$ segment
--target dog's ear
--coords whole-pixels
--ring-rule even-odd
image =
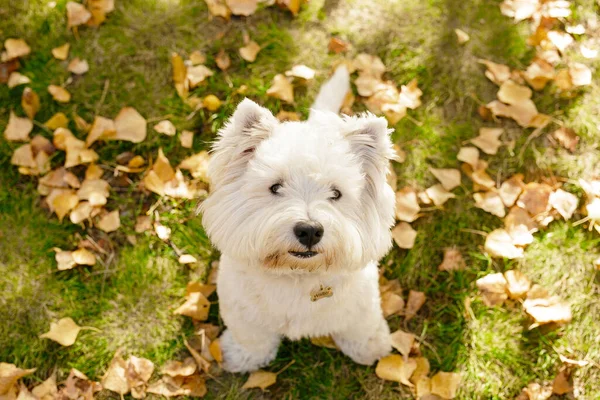
[[[252,157],[257,146],[265,139],[269,137],[278,122],[271,112],[248,99],[244,99],[239,105],[225,126],[219,131],[217,141],[213,144],[211,160],[209,166],[208,173],[212,184],[217,186],[231,181],[243,173],[248,162]]]

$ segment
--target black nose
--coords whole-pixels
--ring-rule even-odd
[[[315,245],[320,241],[322,237],[324,232],[324,228],[320,223],[316,222],[300,222],[294,226],[294,232],[296,236],[300,243],[310,248]]]

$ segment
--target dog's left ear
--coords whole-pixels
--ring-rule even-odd
[[[257,146],[265,139],[269,137],[279,122],[268,109],[262,107],[248,99],[244,99],[238,106],[226,125],[219,131],[217,140],[213,146],[211,160],[209,165],[208,174],[213,185],[220,185],[231,181],[243,173]]]

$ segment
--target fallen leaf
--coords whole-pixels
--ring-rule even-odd
[[[62,103],[66,103],[70,101],[71,100],[71,96],[69,92],[65,89],[62,87],[55,85],[52,85],[48,86],[48,91],[52,96],[55,101]]]
[[[407,107],[411,109],[415,109],[421,105],[420,97],[421,97],[423,93],[418,87],[418,83],[416,79],[413,79],[409,84],[401,86],[399,98],[400,103]]]
[[[28,369],[23,369],[16,367],[16,365],[3,362],[0,362],[0,396],[7,394],[9,392],[19,379],[32,373],[36,370],[36,368]]]
[[[220,343],[220,339],[216,338],[218,339],[213,340],[209,346],[209,349],[210,353],[213,357],[217,363],[221,364],[223,362],[223,358],[222,351]],[[311,341],[312,343],[312,338]]]
[[[201,52],[196,50],[191,53],[189,57],[190,62],[194,65],[204,64],[206,62],[206,58],[205,54]]]
[[[73,224],[78,224],[90,218],[94,207],[87,201],[82,201],[84,202],[79,202],[77,206],[70,212],[70,219]]]
[[[557,296],[554,296],[546,298],[540,298],[532,299],[528,298],[524,301],[523,306],[526,312],[533,318],[535,323],[529,328],[549,323],[563,324],[571,321],[572,317],[571,310],[569,305],[561,302]]]
[[[177,361],[169,361],[161,368],[161,373],[168,375],[172,377],[185,376],[190,376],[195,373],[197,369],[197,365],[195,360],[191,357],[187,357],[183,362]]]
[[[508,295],[511,299],[519,299],[525,297],[527,293],[531,287],[531,283],[527,277],[524,274],[517,270],[510,270],[503,273],[507,283],[506,288]]]
[[[101,381],[103,388],[117,393],[123,395],[130,391],[129,383],[126,376],[127,372],[127,364],[121,356],[119,351],[117,351]]]
[[[401,313],[404,309],[405,304],[403,299],[399,294],[391,292],[386,292],[381,295],[381,305],[383,314],[386,319],[390,316]]]
[[[337,37],[332,37],[328,45],[328,50],[331,52],[338,54],[342,52],[349,51],[347,50],[351,47],[349,43]]]
[[[374,56],[366,53],[359,53],[353,61],[353,65],[357,70],[375,78],[381,81],[383,73],[386,71],[386,68],[382,61],[378,56]]]
[[[580,138],[573,129],[567,128],[562,126],[551,134],[559,141],[560,145],[571,152],[575,152],[578,143]]]
[[[192,292],[188,297],[185,303],[178,308],[174,312],[175,314],[184,315],[196,320],[203,321],[207,319],[210,306],[210,303],[202,293],[198,292]]]
[[[508,284],[503,274],[501,273],[496,273],[494,274],[489,274],[477,280],[476,285],[481,292],[484,304],[489,307],[501,304],[508,298],[507,289]]]
[[[258,0],[225,0],[226,3],[230,10],[233,15],[237,15],[248,16],[253,14],[256,10],[258,6]]]
[[[230,66],[231,65],[231,61],[229,56],[225,51],[224,49],[221,49],[215,58],[215,61],[219,69],[223,70],[221,71],[226,71]]]
[[[478,164],[479,158],[479,150],[474,147],[467,146],[459,148],[459,152],[457,155],[457,159],[470,165],[476,170]]]
[[[92,206],[100,206],[106,204],[106,199],[109,197],[110,191],[109,192],[110,187],[108,182],[102,179],[85,179],[82,183],[77,193],[80,200],[88,200]]]
[[[412,222],[418,218],[418,214],[420,210],[416,193],[412,188],[408,187],[404,187],[396,193],[396,218],[401,221]]]
[[[107,233],[116,231],[120,226],[119,210],[115,210],[108,213],[101,218],[95,225],[99,229]]]
[[[67,317],[59,320],[50,324],[50,330],[44,334],[40,335],[40,338],[47,338],[56,342],[64,346],[70,346],[74,344],[79,333],[81,329],[71,318]]]
[[[256,60],[257,54],[260,52],[261,48],[259,44],[253,41],[249,41],[245,46],[240,48],[239,51],[240,56],[245,60],[249,62],[253,62]]]
[[[486,251],[491,256],[512,259],[523,257],[523,249],[516,247],[513,243],[513,239],[505,229],[496,229],[487,235],[484,247]]]
[[[82,60],[77,57],[70,61],[67,68],[69,72],[71,72],[77,75],[82,75],[89,71],[89,65],[87,61],[86,60]]]
[[[268,387],[276,383],[277,375],[276,373],[259,370],[251,373],[248,379],[241,388],[245,389],[256,388],[260,388],[264,391]]]
[[[565,32],[555,31],[550,31],[547,33],[547,37],[554,46],[563,54],[567,47],[571,45],[574,41],[573,37],[569,34]]]
[[[295,17],[298,13],[300,8],[301,3],[305,1],[306,0],[276,0],[277,4],[288,9]]]
[[[95,255],[88,250],[84,248],[81,248],[77,250],[72,252],[72,257],[76,264],[81,265],[95,265],[96,261],[96,259]]]
[[[531,86],[536,90],[543,90],[546,85],[549,81],[553,80],[555,76],[555,71],[553,66],[548,62],[540,58],[536,58],[528,67],[524,73],[522,74],[527,83]]]
[[[429,168],[430,172],[436,177],[445,189],[449,191],[459,186],[461,182],[461,175],[459,169],[445,169]]]
[[[502,64],[498,64],[488,60],[483,59],[479,59],[478,62],[485,65],[487,69],[485,76],[497,85],[501,85],[505,82],[510,79],[511,75],[510,67]]]
[[[438,396],[442,397],[444,399],[452,399],[455,397],[461,382],[461,375],[457,373],[445,372],[440,371],[431,378],[431,393]]]
[[[214,72],[205,66],[203,65],[198,65],[187,68],[187,74],[186,76],[189,83],[189,88],[193,88],[197,87],[200,83],[204,82],[207,78],[214,75]]]
[[[390,335],[391,342],[393,347],[403,356],[408,357],[414,343],[416,337],[414,334],[405,332],[401,330],[397,330]]]
[[[67,128],[69,120],[65,114],[61,112],[57,112],[59,113],[54,114],[51,118],[44,123],[44,125],[48,128],[53,131],[59,128]]]
[[[553,190],[549,185],[532,182],[526,184],[522,193],[516,203],[518,206],[526,210],[530,215],[535,216],[550,210],[549,198]]]
[[[559,371],[553,382],[552,388],[552,392],[555,394],[562,395],[570,392],[574,390],[573,384],[571,382],[571,369],[567,366],[562,366]]]
[[[301,120],[301,116],[299,113],[295,112],[291,112],[283,110],[281,110],[276,116],[277,119],[282,122],[287,121],[299,121]]]
[[[129,141],[135,143],[140,143],[146,138],[147,130],[146,119],[142,116],[132,107],[123,107],[120,111],[114,121],[114,127],[115,135],[110,138],[112,139]]]
[[[584,44],[580,44],[580,51],[582,56],[587,59],[594,59],[598,57],[598,49],[591,48]]]
[[[23,118],[19,117],[11,110],[10,112],[8,124],[7,124],[4,132],[4,136],[6,140],[13,141],[29,141],[29,134],[33,128],[33,124],[31,120],[27,118]]]
[[[578,204],[578,198],[574,195],[561,189],[557,189],[556,191],[550,194],[549,201],[549,205],[553,208],[566,220],[570,219],[577,208]]]
[[[13,88],[20,85],[27,84],[31,83],[31,81],[27,76],[23,75],[18,72],[15,71],[10,74],[8,80],[7,85],[9,88]]]
[[[75,191],[69,190],[71,191],[65,191],[53,198],[51,207],[58,217],[60,221],[74,208],[78,205],[79,199]]]
[[[473,195],[475,202],[475,206],[501,218],[505,217],[506,213],[505,209],[504,204],[499,194],[494,190],[489,190],[491,191],[474,193]]]
[[[183,148],[192,148],[194,135],[194,132],[187,130],[183,130],[180,135],[180,142]]]
[[[463,44],[469,41],[470,40],[470,36],[467,33],[460,29],[455,29],[454,31],[457,37],[458,44]]]
[[[32,389],[31,394],[34,396],[32,400],[34,399],[45,400],[52,400],[57,398],[58,388],[57,389],[56,377],[54,372],[50,377],[40,384],[36,386]]]
[[[407,386],[412,387],[414,386],[409,380],[411,376],[417,367],[417,363],[414,359],[410,359],[405,360],[402,356],[393,354],[382,358],[378,361],[375,372],[378,377],[385,380],[399,382]]]
[[[197,262],[197,259],[193,256],[189,254],[181,254],[183,255],[179,256],[178,261],[181,264],[189,264]]]
[[[407,222],[401,222],[392,229],[392,236],[394,240],[399,247],[403,249],[411,249],[414,245],[417,233]]]
[[[430,364],[427,358],[423,357],[417,357],[413,359],[415,360],[417,366],[410,379],[411,382],[417,386],[417,394],[420,396],[418,385],[418,383],[422,378],[426,378],[430,371]]]
[[[211,94],[203,98],[202,103],[203,107],[213,112],[220,108],[222,102],[214,95]]]
[[[305,65],[302,64],[298,65],[294,65],[291,70],[285,72],[285,75],[289,77],[298,78],[305,80],[305,81],[312,80],[316,74],[315,70],[308,67]]]
[[[497,153],[498,149],[502,144],[499,138],[505,130],[502,128],[488,128],[484,127],[479,129],[479,136],[471,140],[471,142],[480,149],[487,154],[493,155]]]
[[[168,136],[174,136],[176,133],[176,129],[174,125],[171,121],[167,120],[163,120],[158,123],[153,127],[156,132],[164,134]]]
[[[228,21],[230,19],[231,11],[227,5],[225,4],[225,0],[205,0],[210,13],[212,16],[221,17]]]
[[[524,246],[532,243],[534,239],[532,233],[536,232],[538,229],[537,225],[525,210],[517,206],[512,207],[504,222],[506,230],[512,239],[512,243],[517,246]]]
[[[512,207],[522,192],[524,187],[523,178],[523,174],[515,174],[510,178],[502,183],[498,192],[502,201],[506,207]]]
[[[408,321],[414,317],[425,302],[426,298],[425,294],[422,292],[411,290],[410,289],[409,293],[405,311],[405,322]]]
[[[179,54],[173,52],[171,55],[172,73],[174,85],[178,94],[180,98],[187,98],[189,91],[189,85],[187,79],[187,68],[183,60]]]
[[[31,50],[25,40],[21,39],[16,39],[10,38],[5,40],[4,45],[5,53],[2,60],[3,62],[12,60],[13,59],[23,57],[30,54]]]
[[[266,92],[268,96],[276,98],[284,101],[288,103],[293,103],[294,99],[293,86],[288,78],[281,74],[277,74],[273,79],[273,82],[270,88]]]
[[[33,120],[34,116],[36,115],[40,108],[40,102],[39,97],[31,88],[27,87],[22,93],[22,97],[21,104],[25,112],[29,118]]]
[[[438,271],[447,271],[462,270],[466,268],[466,264],[459,250],[454,248],[445,248],[444,251],[444,256],[443,261],[438,267]]]
[[[453,193],[449,192],[440,184],[437,184],[433,186],[426,189],[425,192],[428,198],[433,201],[435,206],[441,206],[450,199],[457,197]]]
[[[53,57],[59,60],[66,60],[68,57],[70,47],[70,43],[66,43],[63,45],[52,49],[51,53],[52,53]]]
[[[32,148],[30,144],[25,144],[16,149],[13,153],[11,160],[11,165],[16,165],[20,167],[25,167],[34,169],[38,166],[34,158]]]
[[[321,336],[317,337],[311,337],[310,340],[313,345],[315,345],[319,347],[323,347],[333,349],[338,349],[338,348],[333,339],[331,336]]]

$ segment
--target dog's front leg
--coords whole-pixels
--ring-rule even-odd
[[[230,372],[251,372],[267,365],[276,357],[278,347],[281,339],[279,335],[264,330],[264,328],[253,326],[241,322],[230,325],[221,336],[220,341],[223,357],[223,368]]]
[[[365,365],[372,365],[374,362],[390,353],[392,348],[391,343],[389,327],[382,314],[380,309],[372,310],[376,317],[367,319],[352,325],[347,330],[331,335],[335,342],[342,352],[348,356],[357,363]]]

